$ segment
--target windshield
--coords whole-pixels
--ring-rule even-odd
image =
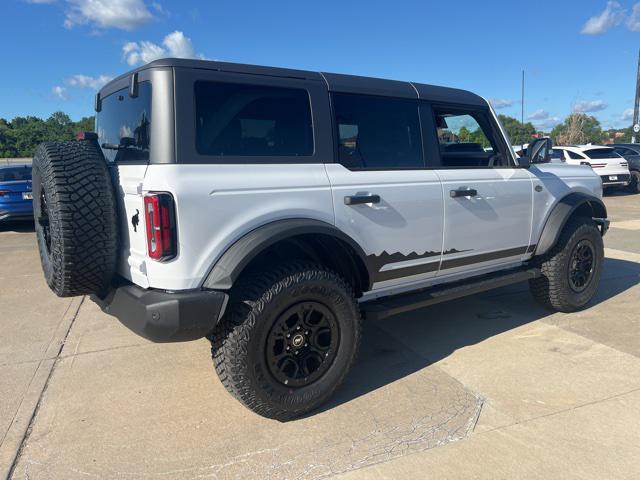
[[[0,168],[0,182],[21,181],[26,181],[31,180],[32,177],[31,166],[17,166],[13,167]]]
[[[603,159],[620,158],[620,155],[611,148],[600,148],[598,149],[591,149],[583,152],[588,158],[593,159]]]
[[[130,97],[127,88],[118,91],[102,99],[102,107],[97,116],[97,126],[98,140],[103,150],[106,159],[111,162],[118,161],[149,161],[151,109],[151,84],[147,81],[139,83],[138,96],[134,98]]]

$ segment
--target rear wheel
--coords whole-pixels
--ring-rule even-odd
[[[593,297],[598,287],[604,259],[604,251],[602,237],[596,224],[592,219],[583,217],[576,217],[570,219],[564,227],[559,239],[553,249],[537,261],[542,273],[541,277],[529,281],[533,296],[542,304],[551,309],[564,312],[572,312],[583,308]]]
[[[630,174],[630,182],[627,188],[627,191],[635,194],[640,193],[640,172],[638,171],[631,171]]]
[[[228,310],[210,337],[215,368],[220,379],[229,392],[244,405],[262,416],[282,420],[287,420],[311,411],[326,401],[343,382],[354,361],[359,345],[361,316],[351,286],[337,274],[320,266],[306,263],[294,263],[251,275],[245,275],[232,290]]]

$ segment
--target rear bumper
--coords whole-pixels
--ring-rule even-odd
[[[180,292],[167,292],[156,290],[145,289],[129,283],[125,285],[115,287],[103,298],[94,295],[90,297],[104,312],[117,318],[128,328],[139,335],[154,342],[178,342],[194,340],[204,337],[214,328],[225,309],[228,297],[224,292],[207,290]]]
[[[16,211],[12,210],[4,210],[0,209],[0,222],[5,220],[9,221],[14,220],[20,220],[22,221],[33,220],[33,214],[32,210],[20,210]]]
[[[610,186],[628,186],[630,179],[630,174],[618,174],[613,176],[618,178],[615,180],[611,180],[609,175],[601,175],[600,177],[602,181],[603,186],[607,187]]]

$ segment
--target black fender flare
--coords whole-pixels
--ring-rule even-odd
[[[229,290],[246,266],[264,250],[280,241],[297,236],[307,234],[328,235],[349,245],[360,259],[368,275],[367,284],[363,285],[367,290],[371,288],[371,280],[373,276],[368,263],[366,254],[358,243],[354,239],[347,235],[331,224],[322,221],[311,219],[287,219],[271,222],[261,226],[247,233],[231,245],[214,264],[205,278],[202,288],[217,290]]]
[[[575,211],[587,204],[591,213],[591,218],[598,220],[602,220],[603,229],[602,233],[604,234],[606,230],[606,223],[607,213],[606,208],[601,199],[595,196],[579,192],[573,192],[560,199],[550,212],[545,223],[538,243],[534,252],[536,256],[541,255],[547,252],[556,244],[565,225]]]

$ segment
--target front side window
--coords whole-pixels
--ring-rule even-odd
[[[31,166],[15,166],[11,167],[0,168],[0,182],[23,181],[28,181],[32,179],[32,175]]]
[[[417,102],[402,99],[350,94],[333,94],[332,98],[338,142],[339,163],[350,169],[399,169],[424,167],[421,142],[420,126]]]
[[[254,85],[198,81],[195,86],[196,126],[196,142],[197,150],[201,155],[225,156],[311,156],[314,150],[312,121],[309,96],[306,90]]]
[[[484,167],[509,166],[508,158],[501,152],[500,147],[494,138],[493,132],[485,115],[479,112],[467,112],[456,110],[449,110],[445,108],[434,108],[435,119],[442,166],[456,168],[471,168]]]
[[[568,150],[566,150],[567,154],[568,154],[570,159],[578,160],[582,160],[587,158],[575,152]]]
[[[564,160],[564,156],[563,151],[562,149],[553,148],[550,153],[550,157],[551,159],[560,160]]]
[[[139,82],[137,97],[131,97],[127,87],[103,98],[101,111],[97,115],[97,125],[98,140],[106,159],[110,161],[149,161],[151,118],[151,85],[149,81]]]

